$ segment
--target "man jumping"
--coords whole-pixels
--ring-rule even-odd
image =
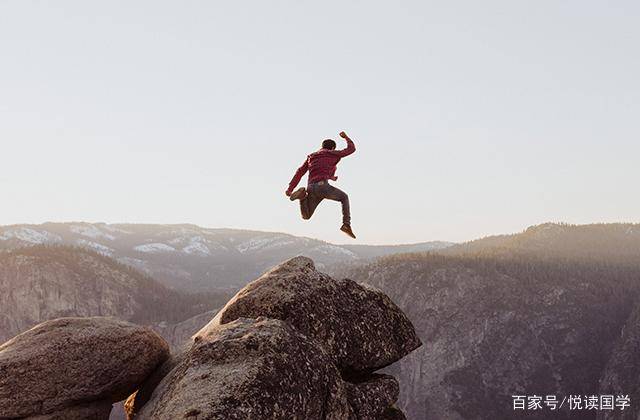
[[[329,184],[329,180],[337,181],[335,174],[337,163],[343,158],[355,152],[355,145],[343,130],[339,135],[347,141],[347,147],[342,150],[336,150],[336,142],[330,139],[324,140],[321,149],[307,156],[302,166],[297,170],[286,191],[286,195],[293,201],[299,198],[302,218],[306,220],[310,219],[320,202],[325,199],[341,202],[342,206],[343,223],[340,229],[353,239],[357,238],[352,231],[350,223],[350,208],[348,194]],[[307,171],[309,171],[308,184],[307,188],[302,187],[294,192],[293,191]]]

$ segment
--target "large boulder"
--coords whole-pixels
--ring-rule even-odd
[[[354,418],[347,400],[346,390],[339,373],[328,354],[314,341],[306,337],[282,321],[262,318],[252,319],[241,318],[232,322],[212,328],[199,335],[192,347],[177,358],[171,365],[171,370],[158,384],[145,406],[135,404],[136,395],[132,396],[126,404],[130,417],[143,420],[211,419],[331,419],[342,420]]]
[[[421,345],[412,324],[402,311],[382,292],[372,287],[358,284],[348,279],[336,280],[316,270],[311,259],[304,257],[296,257],[277,266],[238,292],[206,327],[194,336],[195,339],[205,336],[213,329],[242,317],[253,318],[261,316],[283,320],[305,335],[321,344],[344,375],[359,374],[371,372],[395,362]]]
[[[137,388],[154,369],[169,356],[168,344],[158,335],[149,329],[110,318],[92,317],[88,318],[62,318],[41,323],[0,346],[0,417],[23,417],[49,415],[42,419],[70,418],[90,418],[104,418],[96,413],[109,413],[111,403],[123,399]]]

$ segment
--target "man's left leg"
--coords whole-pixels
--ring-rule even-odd
[[[312,192],[308,192],[304,198],[300,199],[300,207],[302,218],[306,220],[310,219],[319,204],[324,198]]]

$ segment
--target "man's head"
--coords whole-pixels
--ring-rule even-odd
[[[335,141],[330,139],[327,139],[323,141],[322,145],[322,149],[335,150],[336,148],[336,143]]]

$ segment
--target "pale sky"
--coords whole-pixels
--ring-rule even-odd
[[[340,204],[325,201],[311,221],[302,221],[296,206],[283,193],[297,166],[325,139],[345,129],[356,142],[358,152],[339,163],[337,186],[350,193],[357,243],[403,243],[434,240],[462,241],[490,234],[514,232],[544,221],[563,221],[573,223],[640,221],[640,77],[640,2],[634,1],[253,1],[55,1],[0,0],[0,224],[78,221],[181,223],[287,232],[342,243],[351,241],[340,232]]]

